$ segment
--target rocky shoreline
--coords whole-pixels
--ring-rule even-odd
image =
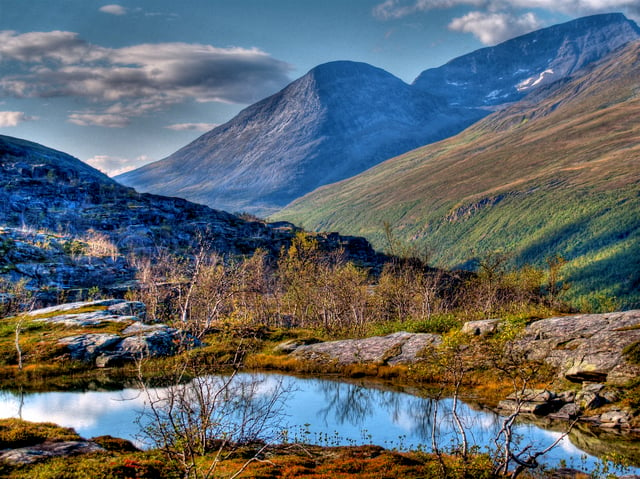
[[[559,389],[527,389],[504,398],[497,405],[497,411],[504,415],[515,413],[566,421],[576,420],[589,425],[630,434],[639,434],[637,417],[638,411],[622,401],[625,386],[640,377],[640,365],[629,357],[628,350],[640,342],[640,310],[602,314],[588,314],[548,318],[531,323],[512,345],[524,358],[544,362],[556,371]],[[144,303],[115,299],[70,303],[28,312],[33,321],[66,326],[71,334],[58,338],[56,347],[61,348],[70,359],[81,361],[98,369],[121,366],[142,356],[161,357],[173,355],[180,349],[200,346],[199,341],[180,330],[147,318]],[[293,340],[278,344],[275,353],[287,355],[301,363],[342,367],[353,365],[372,366],[412,366],[422,363],[430,351],[435,351],[444,341],[439,334],[398,332],[384,336],[312,343]],[[472,336],[489,337],[501,329],[500,319],[466,322],[461,331]],[[109,322],[118,324],[117,331],[101,332],[100,328]]]
[[[502,414],[520,413],[557,420],[571,421],[575,419],[594,426],[626,433],[640,434],[640,429],[633,424],[638,411],[630,407],[620,405],[620,392],[624,386],[640,376],[640,366],[629,360],[626,351],[640,341],[640,310],[629,311],[601,314],[587,314],[549,318],[534,322],[526,327],[523,334],[513,345],[525,358],[544,362],[557,371],[557,378],[576,386],[570,389],[559,391],[528,389],[509,396],[499,402],[497,410]],[[397,332],[386,336],[308,344],[291,341],[280,345],[278,349],[298,360],[345,366],[358,364],[371,365],[416,365],[428,350],[438,346],[443,339],[437,334]],[[490,336],[500,329],[500,321],[496,319],[467,322],[461,331],[478,336]]]

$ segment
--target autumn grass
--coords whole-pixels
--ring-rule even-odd
[[[491,477],[492,463],[489,456],[475,453],[466,460],[451,454],[444,454],[440,460],[434,455],[420,452],[396,452],[373,446],[324,447],[305,444],[292,443],[271,446],[261,453],[264,444],[250,444],[239,447],[230,455],[225,455],[215,469],[215,477],[230,477],[246,465],[246,470],[240,477],[271,479],[291,479],[299,477],[316,478],[441,478],[444,465],[450,479],[473,477]],[[37,478],[47,479],[99,477],[104,478],[138,478],[171,479],[181,477],[168,463],[159,450],[138,451],[127,441],[107,436],[92,439],[105,449],[99,452],[78,456],[53,458],[33,464],[15,465],[0,462],[0,476],[10,479]],[[31,447],[49,440],[55,442],[81,439],[73,430],[46,423],[35,423],[14,419],[0,420],[0,448]],[[197,466],[202,474],[215,460],[215,450],[198,458]]]

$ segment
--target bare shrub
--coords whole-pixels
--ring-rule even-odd
[[[99,257],[108,257],[115,261],[119,255],[119,251],[117,247],[107,234],[95,231],[96,230],[88,230],[86,234],[81,240],[86,244],[86,253],[88,256]]]

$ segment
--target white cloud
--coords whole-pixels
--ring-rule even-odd
[[[109,4],[111,5],[106,5],[100,8],[99,11],[104,13],[121,16],[119,15],[125,15],[127,11],[123,6],[115,4]]]
[[[103,59],[109,50],[98,46],[91,45],[80,39],[77,33],[62,31],[40,32],[33,32],[18,34],[14,31],[0,31],[0,61],[15,60],[25,63],[40,63],[49,60],[63,64],[69,64],[81,62],[90,62]]]
[[[68,122],[81,126],[98,126],[110,128],[120,128],[128,126],[131,123],[128,117],[111,114],[83,113],[73,113],[69,115]]]
[[[140,156],[132,160],[124,158],[108,156],[109,155],[97,155],[84,161],[88,164],[110,176],[115,176],[132,170],[150,162],[154,160],[147,156]]]
[[[484,45],[494,45],[508,39],[540,28],[542,24],[533,13],[527,13],[518,17],[505,13],[487,13],[476,11],[467,14],[462,17],[456,18],[448,25],[450,30],[474,34]]]
[[[485,9],[489,12],[498,12],[516,9],[544,9],[554,12],[559,12],[571,15],[581,15],[590,13],[616,11],[624,10],[634,14],[638,12],[638,0],[386,0],[373,7],[373,16],[383,20],[402,18],[420,12],[424,12],[436,9],[443,9],[464,6],[468,6]]]
[[[0,111],[0,127],[14,127],[21,123],[28,121],[36,120],[37,118],[26,115],[24,112],[16,111]]]
[[[176,131],[199,131],[204,132],[209,131],[220,125],[219,124],[213,123],[181,123],[179,124],[173,124],[165,127],[169,129]]]
[[[0,95],[22,98],[37,97],[72,97],[82,99],[93,105],[90,110],[73,112],[68,121],[83,125],[91,124],[115,127],[126,126],[129,119],[191,100],[206,102],[216,101],[248,104],[276,91],[289,82],[288,74],[290,66],[255,48],[246,49],[238,47],[220,48],[208,45],[180,43],[141,44],[117,49],[106,48],[86,42],[72,32],[34,32],[21,34],[11,31],[0,31],[0,65],[6,64],[4,77],[0,77]]]
[[[461,5],[481,6],[487,4],[487,0],[413,0],[409,1],[405,0],[386,0],[373,8],[373,15],[380,19],[385,20],[401,18],[420,12],[429,11],[429,10],[450,8]]]

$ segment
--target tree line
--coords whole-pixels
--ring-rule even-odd
[[[494,254],[480,260],[477,272],[451,272],[429,267],[423,259],[393,257],[375,272],[349,261],[343,250],[323,251],[311,233],[298,233],[276,259],[260,249],[247,258],[225,258],[209,248],[203,239],[192,256],[178,256],[162,250],[152,257],[135,258],[131,261],[137,272],[139,288],[130,293],[130,299],[140,300],[147,305],[149,316],[163,322],[175,323],[199,337],[223,322],[280,327],[296,327],[320,330],[330,336],[356,336],[384,330],[385,325],[403,323],[421,332],[444,332],[464,320],[510,315],[542,316],[563,307],[560,299],[563,288],[559,274],[563,261],[560,257],[549,260],[547,269],[526,266],[509,270],[506,255]]]

